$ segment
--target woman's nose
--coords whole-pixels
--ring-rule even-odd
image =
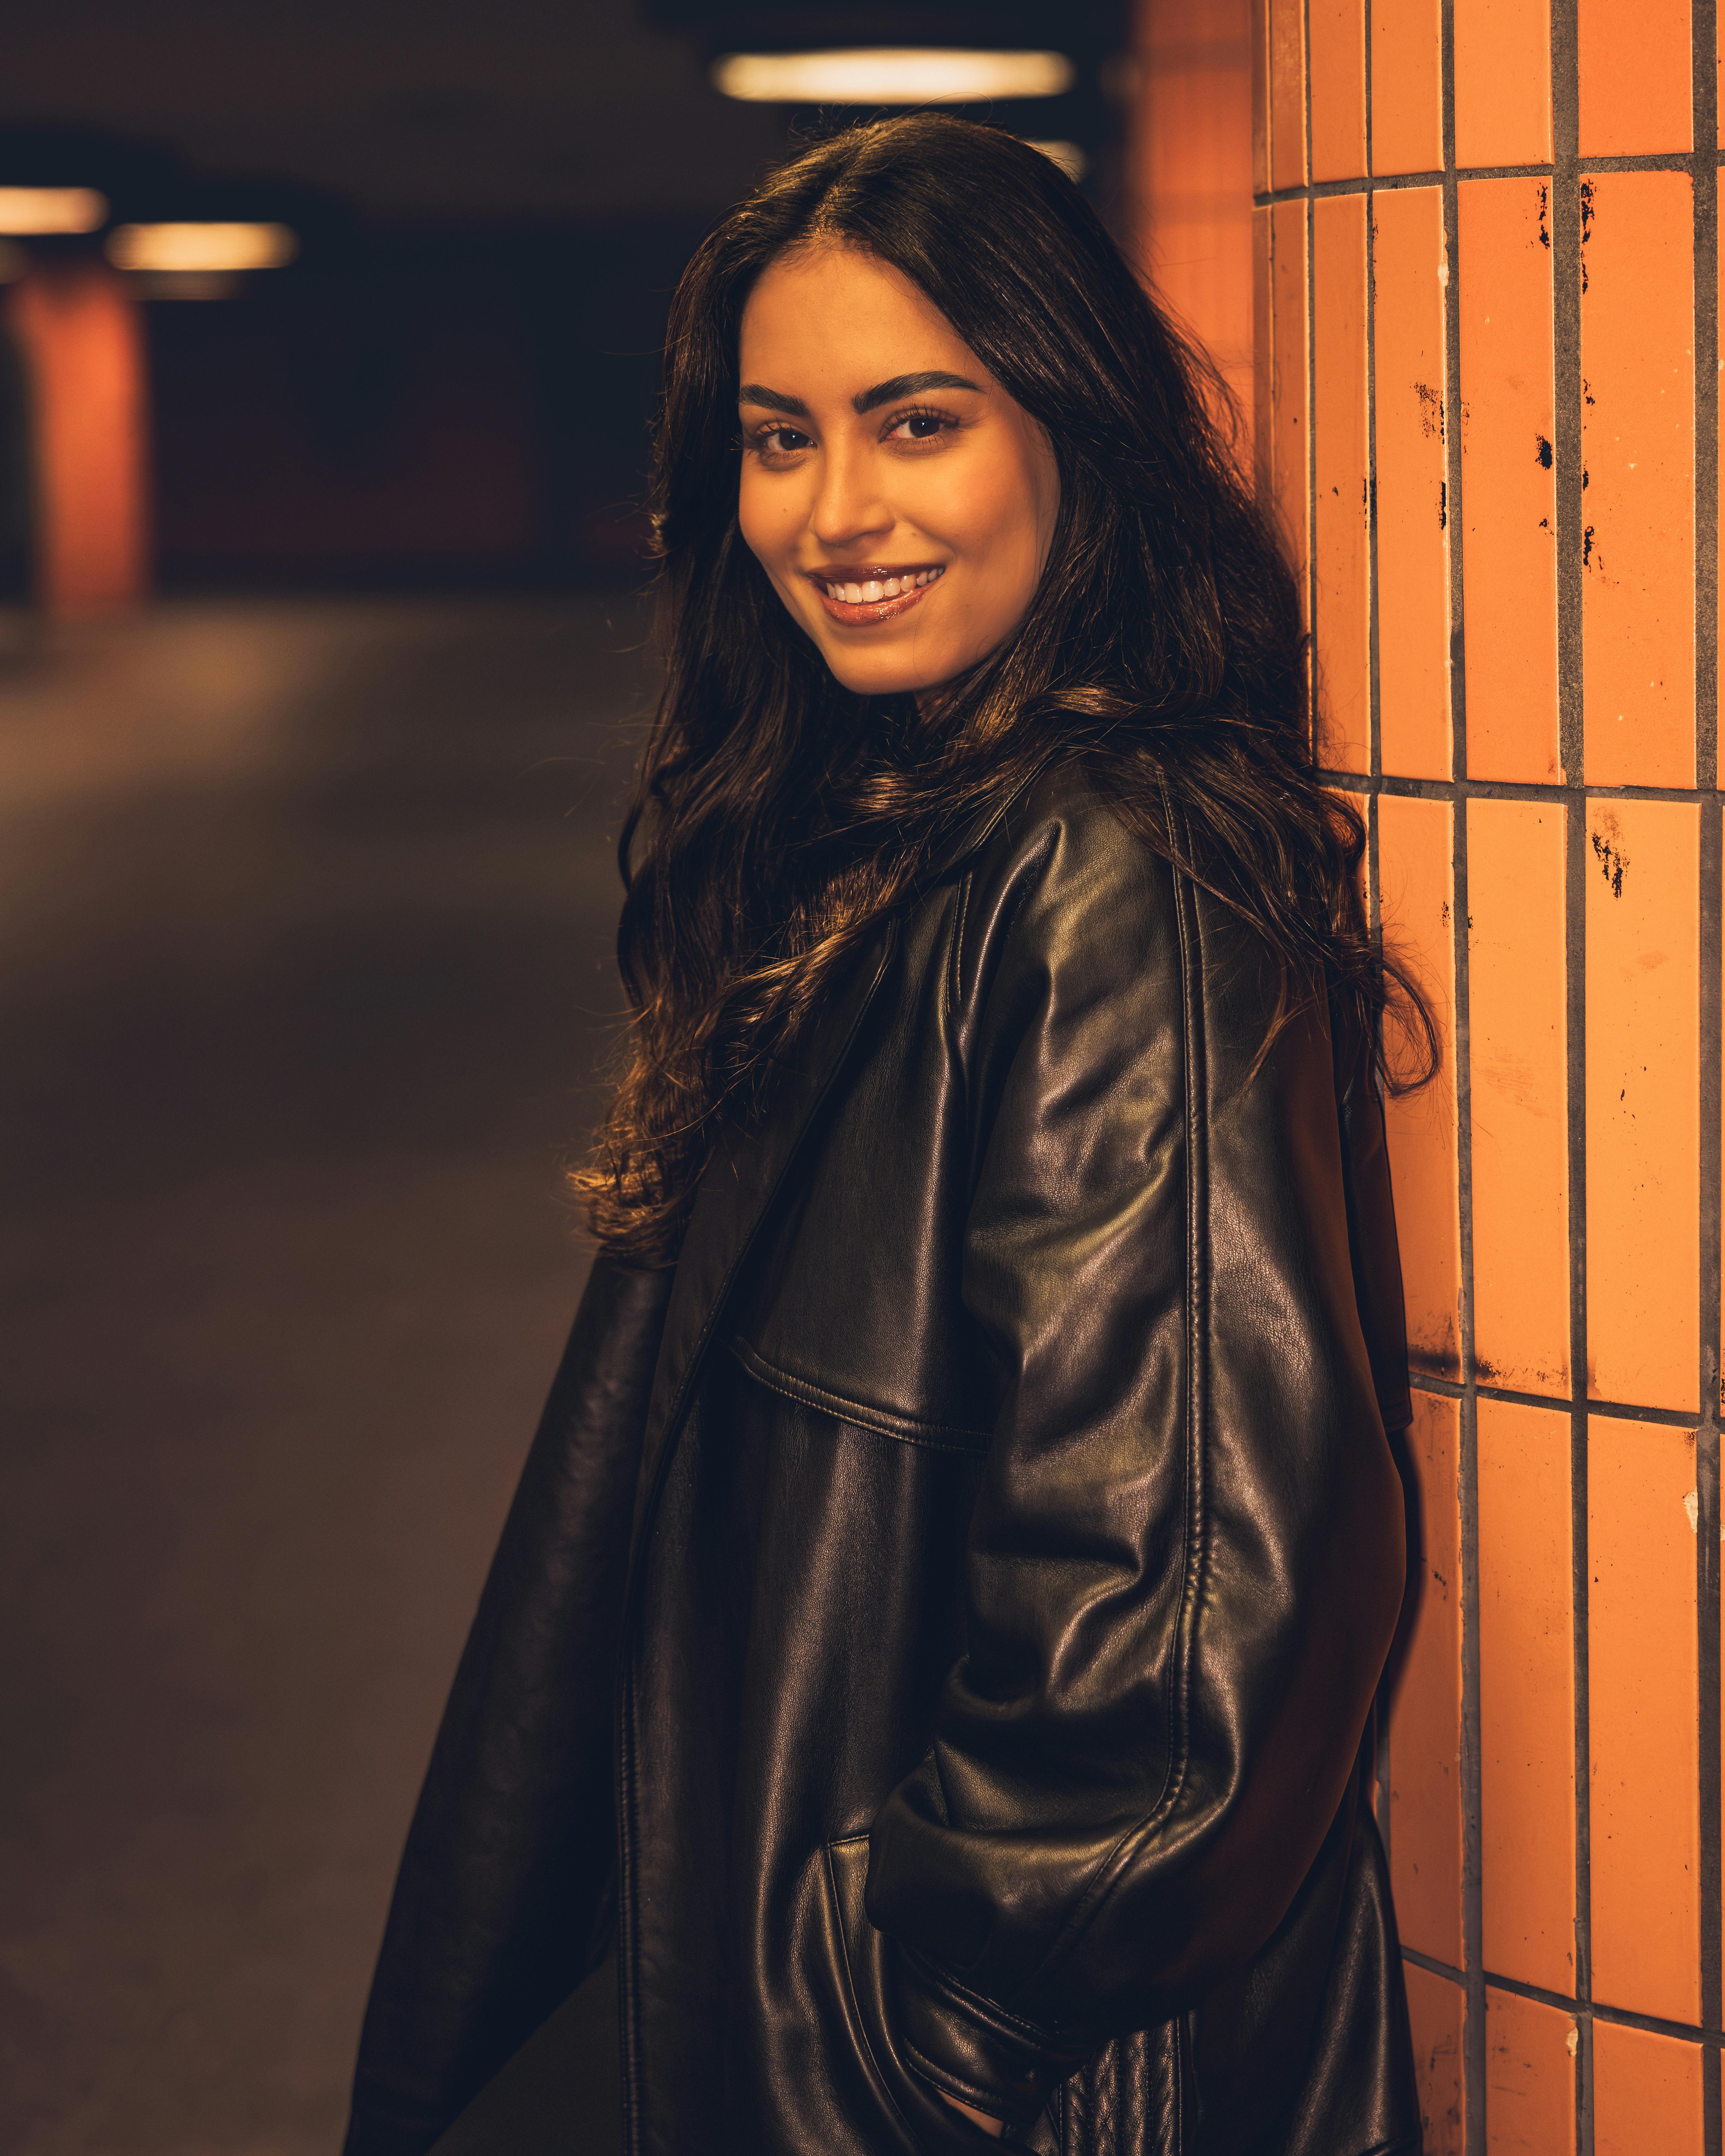
[[[845,449],[829,451],[824,458],[819,485],[811,518],[811,530],[824,547],[838,547],[891,527],[896,514],[881,495],[873,459]]]

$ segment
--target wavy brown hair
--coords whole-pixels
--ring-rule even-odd
[[[1244,486],[1212,412],[1228,408],[1214,377],[1146,295],[1078,188],[1045,155],[997,128],[932,111],[851,128],[783,165],[713,230],[691,259],[672,300],[652,481],[666,679],[619,851],[625,890],[618,951],[633,1011],[621,1078],[588,1164],[572,1178],[601,1244],[634,1262],[668,1262],[723,1117],[756,1107],[834,978],[881,916],[906,902],[965,820],[1019,786],[1053,754],[1081,757],[1144,839],[1258,929],[1283,967],[1282,1019],[1322,984],[1375,1043],[1389,1013],[1409,1039],[1392,1086],[1421,1083],[1437,1066],[1437,1038],[1415,983],[1373,941],[1358,895],[1365,831],[1357,811],[1321,783],[1312,751],[1297,590],[1272,523]],[[1048,436],[1058,462],[1061,501],[1045,569],[1026,616],[1004,645],[938,699],[863,698],[842,688],[788,613],[739,533],[738,336],[742,310],[761,271],[785,252],[818,241],[850,244],[908,276]]]

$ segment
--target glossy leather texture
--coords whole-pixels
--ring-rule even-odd
[[[1134,839],[1081,770],[1050,769],[875,942],[753,1126],[732,1132],[706,1174],[669,1295],[598,1272],[551,1410],[489,1588],[405,1862],[362,2049],[349,2156],[413,2156],[603,1945],[613,1816],[625,2123],[629,2156],[873,2156],[987,2148],[943,2091],[1006,2121],[1009,2141],[1055,2156],[1373,2156],[1420,2146],[1410,2048],[1386,1870],[1367,1798],[1371,1709],[1404,1585],[1403,1496],[1384,1432],[1409,1420],[1400,1287],[1380,1110],[1361,1044],[1333,1038],[1321,997],[1260,1056],[1277,988],[1264,955],[1229,914]],[[614,1808],[596,1794],[614,1755],[593,1709],[615,1671]],[[628,1484],[633,1516],[628,1585],[616,1583]],[[649,1334],[658,1358],[644,1404],[638,1378]]]

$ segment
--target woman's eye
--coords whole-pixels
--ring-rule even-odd
[[[778,425],[763,430],[757,439],[761,447],[770,453],[784,454],[796,453],[812,445],[812,436],[788,425]]]
[[[943,414],[920,412],[909,414],[894,424],[886,438],[890,439],[922,441],[931,439],[950,429],[953,423]]]

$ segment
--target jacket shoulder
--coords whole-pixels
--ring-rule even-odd
[[[1125,808],[1092,772],[1076,758],[1062,758],[1044,770],[1007,807],[968,863],[955,977],[961,1004],[989,993],[996,971],[1008,954],[1034,972],[1079,956],[1105,966],[1111,953],[1140,972],[1160,953],[1173,958],[1178,950],[1175,873],[1147,837],[1131,827]]]

